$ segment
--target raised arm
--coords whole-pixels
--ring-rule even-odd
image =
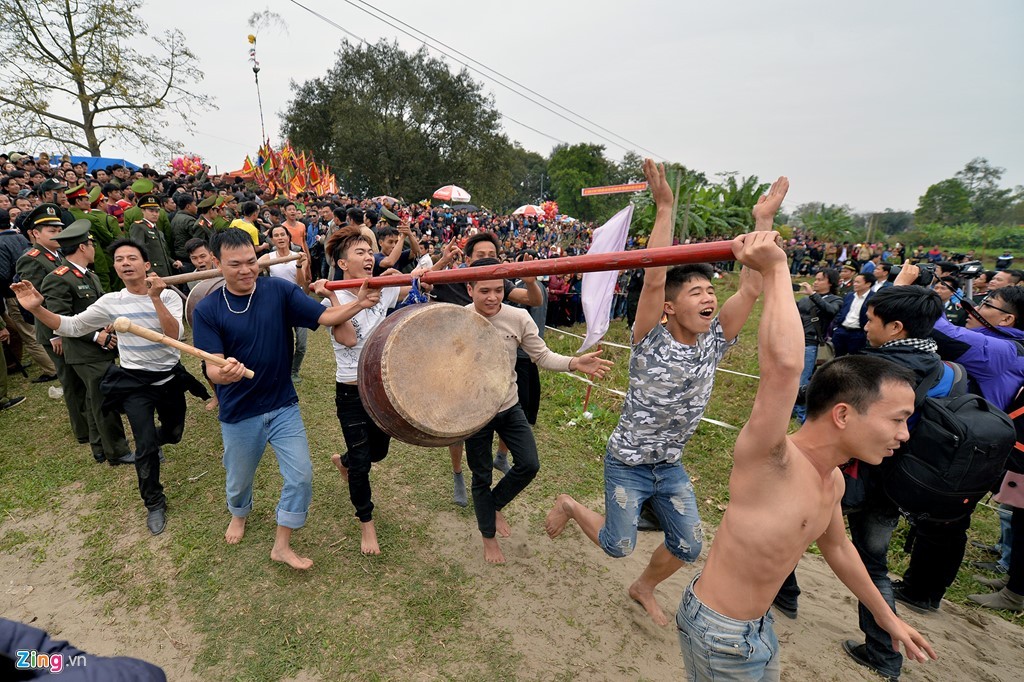
[[[784,456],[786,436],[803,366],[804,346],[803,328],[792,292],[791,281],[785,253],[777,242],[779,235],[775,231],[747,233],[736,238],[732,246],[738,261],[762,274],[764,287],[764,304],[758,332],[758,352],[760,379],[751,415],[736,441],[734,455],[736,465]]]
[[[746,322],[755,303],[762,290],[763,284],[761,274],[749,267],[743,265],[740,272],[740,285],[738,291],[723,304],[719,318],[726,339],[730,340],[736,337]],[[788,191],[789,183],[785,176],[781,176],[771,186],[767,194],[761,196],[752,211],[755,221],[755,232],[773,230],[775,216]]]
[[[661,163],[656,165],[650,158],[644,161],[644,170],[656,207],[656,219],[647,245],[647,249],[671,246],[672,238],[672,229],[673,193],[666,179],[664,167]],[[643,286],[638,302],[632,336],[633,343],[639,343],[661,320],[664,312],[665,298],[666,266],[646,269]]]

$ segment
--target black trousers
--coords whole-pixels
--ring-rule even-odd
[[[530,425],[535,425],[539,411],[541,389],[538,366],[529,358],[517,357],[515,368],[517,379],[518,398]]]
[[[855,353],[864,348],[867,344],[866,336],[864,330],[852,330],[839,326],[834,330],[832,339],[836,358]]]
[[[348,470],[348,483],[351,502],[355,508],[355,514],[360,522],[368,522],[372,520],[373,503],[369,477],[372,463],[381,461],[387,456],[390,443],[390,436],[381,430],[367,413],[360,398],[357,386],[336,382],[336,402],[337,414],[348,451],[342,456],[342,463]]]
[[[517,404],[511,408],[499,413],[479,431],[468,438],[465,442],[467,461],[472,472],[472,495],[479,528],[484,538],[493,538],[495,534],[495,512],[500,511],[518,495],[535,477],[539,470],[539,462],[536,444],[532,430],[521,405]],[[492,457],[493,437],[496,432],[509,448],[513,463],[511,469],[492,490]]]
[[[916,600],[936,601],[942,598],[946,590],[955,580],[966,550],[967,530],[970,526],[970,514],[956,521],[943,524],[932,520],[914,521],[908,540],[911,544],[909,565],[903,579],[903,591],[909,598]]]
[[[179,443],[182,438],[185,423],[186,405],[183,390],[178,382],[172,380],[165,385],[151,385],[136,389],[124,401],[122,407],[129,422],[136,446],[136,457],[135,464],[138,480],[139,491],[147,509],[152,510],[166,508],[166,499],[160,479],[159,449],[162,445]],[[159,425],[155,422],[159,416]],[[121,370],[128,373],[132,370]]]

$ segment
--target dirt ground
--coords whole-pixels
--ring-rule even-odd
[[[434,531],[442,558],[462,565],[475,579],[473,617],[462,626],[468,634],[479,628],[508,631],[514,653],[521,654],[518,679],[657,680],[682,678],[682,666],[674,627],[657,628],[625,592],[658,542],[657,534],[642,534],[637,550],[627,559],[610,560],[572,525],[556,541],[548,539],[541,528],[515,524],[529,513],[513,504],[509,515],[513,523],[513,536],[502,543],[509,564],[497,568],[482,563],[479,535],[472,524],[454,514],[442,513],[436,518]],[[77,557],[83,550],[80,535],[67,530],[78,509],[88,508],[89,496],[69,495],[60,511],[23,518],[8,517],[0,526],[0,536],[14,529],[36,538],[46,537],[45,560],[34,560],[30,548],[0,554],[0,600],[4,616],[35,625],[96,655],[138,655],[164,668],[170,680],[187,682],[203,679],[191,671],[201,638],[178,613],[168,612],[158,621],[148,615],[110,607],[103,599],[89,595],[72,580]],[[879,679],[843,655],[840,641],[858,636],[856,602],[819,557],[807,554],[798,569],[803,594],[797,621],[778,616],[775,627],[782,646],[783,680],[818,682]],[[1016,626],[990,614],[944,602],[941,612],[923,617],[909,612],[900,614],[927,636],[941,657],[926,665],[907,664],[902,679],[909,681],[975,681],[1008,682],[1020,680],[1024,664],[1024,632]],[[684,569],[659,589],[661,607],[670,612],[698,566]],[[304,672],[291,682],[314,682],[315,678]]]

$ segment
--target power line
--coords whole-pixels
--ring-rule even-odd
[[[563,114],[532,99],[525,94],[481,71],[435,46],[429,45],[419,37],[401,28],[395,29],[407,36],[440,53],[469,70],[550,112],[610,144],[628,151],[632,149],[604,136],[569,118]],[[295,0],[289,1],[307,11],[363,43],[369,44],[369,42],[345,29],[335,22]],[[562,144],[567,144],[565,141],[526,125],[514,119],[503,113],[499,112],[502,117]],[[385,20],[364,8],[345,0],[349,4],[372,17],[381,21]],[[660,158],[665,158],[660,155],[654,154]]]
[[[394,16],[364,0],[357,0],[360,4],[368,6],[383,15],[463,57],[496,75],[512,83],[516,86],[573,115],[589,124],[622,140],[634,148],[639,149],[659,158],[666,158],[620,135],[534,90],[512,78],[494,69],[436,38]],[[345,0],[349,4],[353,4],[349,0]],[[576,125],[580,124],[572,122]]]

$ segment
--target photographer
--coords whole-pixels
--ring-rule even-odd
[[[817,362],[819,346],[825,343],[828,330],[834,318],[842,306],[843,300],[837,293],[840,274],[835,269],[827,268],[816,274],[813,284],[804,282],[799,285],[799,293],[809,294],[796,303],[803,324],[805,348],[803,372],[800,377],[800,387],[806,386],[809,382]],[[802,424],[805,419],[807,409],[803,404],[794,405],[794,415]]]

